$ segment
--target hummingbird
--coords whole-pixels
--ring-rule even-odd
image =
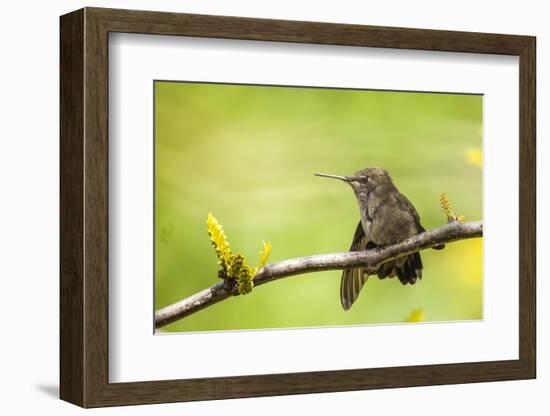
[[[377,167],[371,167],[359,171],[350,176],[343,176],[328,174],[316,173],[317,176],[332,178],[343,181],[350,185],[355,194],[359,206],[360,220],[356,228],[351,245],[350,251],[359,251],[375,248],[379,248],[400,242],[408,238],[425,231],[421,224],[419,215],[415,208],[408,198],[399,192],[387,171]],[[409,255],[383,263],[374,273],[381,279],[397,277],[403,285],[416,283],[417,279],[421,279],[423,266],[420,253],[416,252]],[[344,310],[349,310],[358,297],[368,277],[367,271],[363,268],[344,269],[341,280],[340,297]],[[436,245],[433,249],[442,249],[445,245]]]

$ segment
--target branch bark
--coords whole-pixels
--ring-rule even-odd
[[[450,243],[459,240],[481,237],[483,232],[482,221],[463,223],[455,221],[434,229],[421,233],[399,243],[388,246],[381,249],[373,249],[357,252],[350,252],[314,255],[286,260],[276,263],[265,265],[254,279],[254,287],[259,286],[286,277],[314,272],[330,270],[339,270],[358,267],[363,267],[372,272],[376,271],[380,264],[415,252],[427,249],[439,244]],[[214,285],[178,302],[155,311],[155,328],[159,328],[178,320],[235,295],[226,286],[226,282],[222,281]]]

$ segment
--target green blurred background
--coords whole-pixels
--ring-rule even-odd
[[[482,219],[482,174],[481,170],[482,96],[472,95],[210,84],[174,82],[155,82],[155,143],[156,149],[155,210],[155,308],[163,307],[218,282],[216,256],[207,234],[206,217],[211,211],[223,226],[233,251],[243,253],[249,264],[257,264],[263,239],[273,244],[269,262],[318,253],[340,252],[348,250],[359,216],[354,193],[346,184],[313,176],[314,171],[347,175],[366,167],[379,166],[388,170],[399,190],[411,200],[419,212],[424,227],[428,229],[442,225],[446,219],[439,205],[440,191],[448,195],[456,213],[464,215],[467,221]],[[423,279],[413,286],[402,286],[397,279],[380,280],[371,276],[351,311],[344,312],[339,297],[340,271],[323,272],[286,278],[257,288],[250,294],[229,299],[165,327],[163,331],[197,331],[393,323],[407,321],[473,320],[482,318],[482,240],[476,239],[449,244],[444,251],[427,250],[422,253],[424,268]]]

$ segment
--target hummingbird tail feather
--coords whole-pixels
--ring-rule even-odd
[[[384,279],[387,277],[391,277],[395,276],[395,273],[391,274],[394,270],[394,262],[388,262],[383,264],[378,268],[377,273],[376,273],[380,279]]]
[[[401,259],[396,260],[394,267],[396,274],[403,285],[416,283],[416,280],[422,278],[422,271],[423,267],[421,258],[419,253],[417,252],[412,254]]]

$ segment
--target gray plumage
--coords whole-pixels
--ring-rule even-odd
[[[360,214],[360,220],[358,224],[351,244],[350,251],[359,251],[372,248],[381,247],[400,242],[421,232],[425,231],[420,222],[420,217],[411,202],[395,187],[390,176],[386,170],[379,168],[366,168],[350,176],[341,176],[321,174],[316,175],[339,179],[345,181],[352,187],[358,202]],[[375,273],[381,279],[388,277],[397,277],[403,285],[416,283],[417,279],[421,279],[423,266],[420,254],[417,252],[382,264]],[[344,309],[348,310],[356,300],[368,277],[365,270],[361,268],[343,270],[340,293],[341,302]],[[441,245],[433,248],[440,249],[445,246]]]

